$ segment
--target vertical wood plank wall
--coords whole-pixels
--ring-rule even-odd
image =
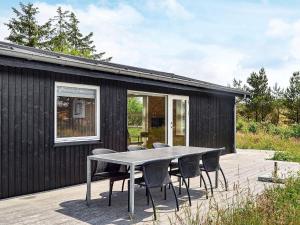
[[[123,151],[126,149],[127,103],[127,89],[117,82],[100,81],[96,79],[80,77],[73,77],[54,74],[50,72],[4,67],[0,66],[0,167],[0,199],[8,197],[52,189],[80,183],[84,182],[86,178],[86,156],[89,155],[92,149],[98,147],[110,148],[119,151]],[[56,81],[91,84],[100,86],[100,91],[101,139],[102,143],[89,145],[82,145],[54,147],[54,82]]]
[[[234,148],[234,97],[217,96],[213,95],[203,94],[196,95],[190,95],[190,145],[193,146],[216,147],[226,147],[227,152],[233,152]]]
[[[109,81],[92,78],[59,74],[43,71],[0,66],[0,199],[4,198],[67,186],[84,182],[86,178],[86,156],[90,154],[91,150],[97,147],[109,148],[118,151],[125,151],[127,142],[127,90],[136,89],[190,96],[190,145],[216,147],[226,146],[229,150],[233,150],[233,109],[234,97],[224,97],[205,94],[196,94],[173,90],[168,90],[154,87],[129,84],[116,81]],[[101,143],[54,147],[54,81],[88,84],[100,86],[100,118],[101,126],[100,131]]]

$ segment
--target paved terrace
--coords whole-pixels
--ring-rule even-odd
[[[127,191],[121,192],[121,182],[115,182],[114,191],[112,198],[112,206],[108,208],[108,181],[102,181],[92,183],[92,199],[91,206],[87,207],[85,203],[85,195],[86,185],[84,184],[51,191],[18,197],[0,201],[0,224],[96,224],[153,224],[153,217],[151,203],[148,207],[146,203],[145,190],[136,186],[136,195],[135,218],[130,220],[127,210]],[[224,199],[231,199],[235,192],[233,190],[237,185],[240,189],[249,188],[255,193],[261,193],[268,184],[257,181],[257,177],[263,174],[270,173],[273,168],[273,161],[266,159],[271,157],[273,153],[269,151],[241,150],[236,154],[232,154],[221,157],[221,165],[229,181],[229,191],[225,192],[221,181],[219,184],[219,188],[215,190],[214,198],[219,202],[224,202]],[[153,190],[153,196],[158,209],[159,224],[169,224],[169,218],[174,218],[175,203],[170,189],[168,192],[168,199],[163,201],[163,195],[158,188],[157,190]],[[191,182],[192,210],[195,211],[198,203],[204,207],[203,214],[208,208],[209,200],[206,200],[203,188],[199,188],[199,178],[193,178]],[[286,174],[290,171],[296,171],[300,169],[300,163],[279,162],[279,166],[280,172]],[[179,213],[183,211],[182,207],[187,206],[187,195],[183,187],[182,194],[179,198],[181,209]],[[178,183],[176,178],[174,178],[174,185],[178,188]],[[213,174],[211,179],[214,181]]]

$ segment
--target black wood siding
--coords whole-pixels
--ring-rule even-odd
[[[4,66],[0,66],[0,172],[0,199],[8,197],[48,190],[84,182],[86,178],[86,158],[95,147],[103,147],[125,152],[127,141],[127,90],[140,90],[190,96],[190,146],[196,146],[221,147],[226,146],[229,151],[233,149],[234,140],[233,117],[234,96],[225,96],[179,90],[148,85],[137,84],[80,76],[72,76],[60,73]],[[67,146],[54,146],[54,87],[55,81],[96,85],[100,85],[100,118],[101,126],[100,130],[101,142],[93,143],[76,144]]]
[[[52,189],[80,183],[84,182],[86,178],[86,156],[89,155],[92,149],[98,147],[105,147],[120,151],[126,150],[127,102],[127,89],[116,81],[101,81],[96,79],[76,76],[73,77],[56,74],[49,72],[8,67],[0,67],[0,175],[0,198],[2,198]],[[54,85],[55,81],[100,85],[100,113],[101,127],[100,129],[101,143],[54,147]]]
[[[190,145],[193,146],[216,147],[226,147],[227,152],[233,152],[234,148],[234,97],[218,96],[203,94],[199,94],[195,95],[190,95]]]

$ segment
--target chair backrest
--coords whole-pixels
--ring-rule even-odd
[[[93,174],[97,173],[110,172],[118,172],[120,169],[121,165],[112,163],[109,163],[101,161],[96,161],[96,165],[94,171],[93,169]],[[109,149],[100,148],[92,150],[92,154],[95,155],[105,154],[116,153],[116,151]]]
[[[189,155],[181,157],[178,160],[178,164],[181,176],[184,178],[191,178],[196,177],[200,175],[200,172],[199,163],[202,156],[202,154],[192,154],[194,155]]]
[[[127,147],[128,151],[136,151],[141,150],[145,150],[148,149],[140,145],[130,145]]]
[[[171,160],[158,160],[156,161],[148,162],[142,165],[143,171],[143,176],[146,184],[149,188],[156,187],[160,187],[164,185],[168,184],[171,182],[168,169]]]
[[[221,152],[225,150],[225,148],[221,148],[205,153],[202,157],[202,162],[203,166],[208,172],[215,171],[219,169],[219,161],[221,153]]]
[[[158,142],[155,142],[151,145],[153,145],[153,148],[157,149],[158,148],[171,147],[167,144],[166,144]]]

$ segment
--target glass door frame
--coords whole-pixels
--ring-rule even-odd
[[[186,137],[186,146],[189,146],[189,96],[173,95],[168,95],[168,117],[167,115],[168,123],[168,129],[167,127],[168,135],[167,139],[168,141],[168,145],[173,146],[173,106],[173,100],[185,100],[186,102],[186,129],[185,133]]]

